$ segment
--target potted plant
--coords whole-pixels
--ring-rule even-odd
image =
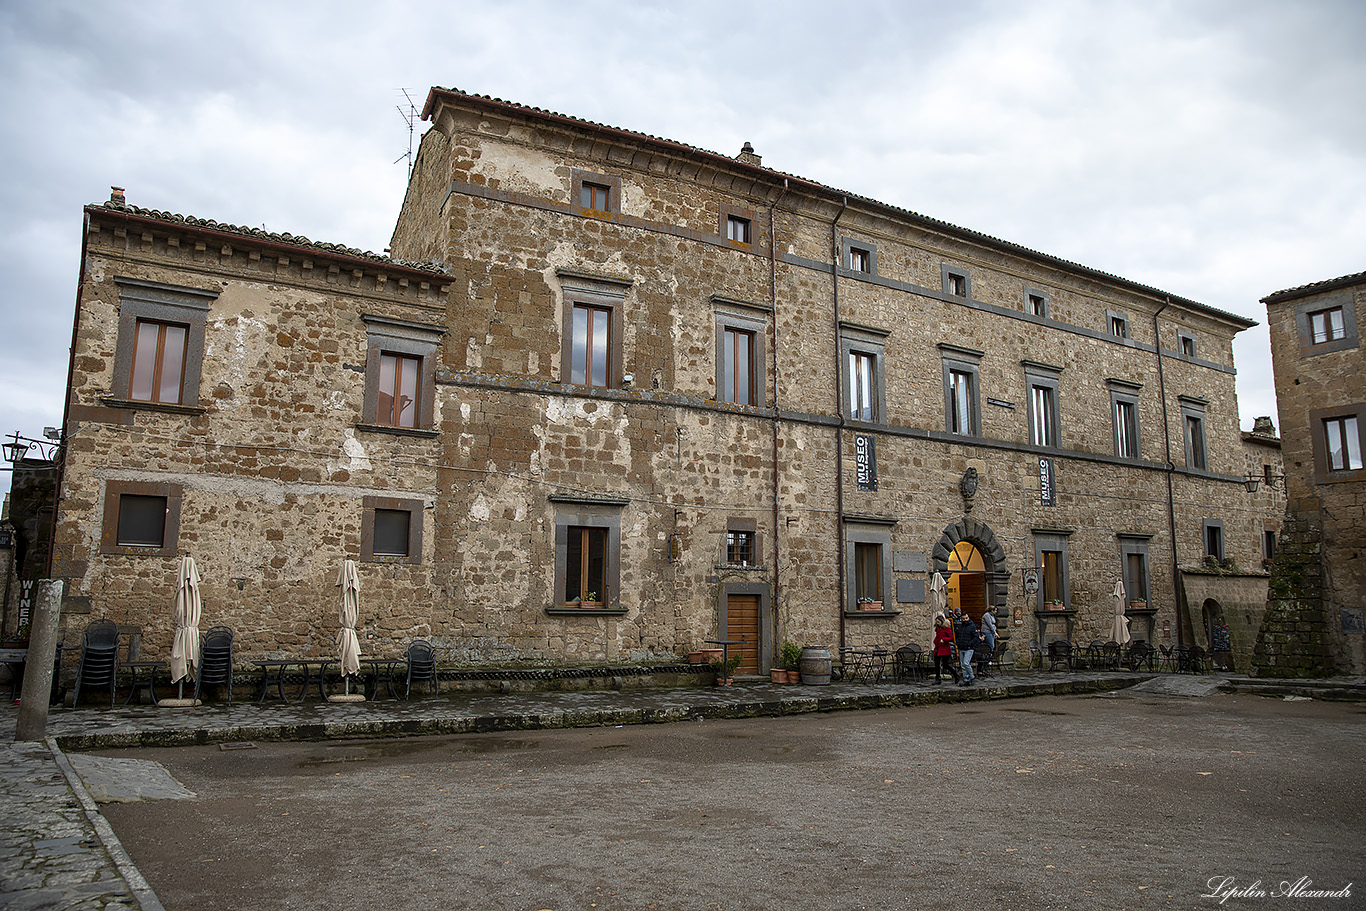
[[[714,660],[710,662],[710,666],[716,676],[716,686],[732,686],[734,677],[734,672],[743,659],[743,654],[737,652],[724,660]]]
[[[1056,599],[1047,602],[1046,605],[1047,609],[1052,610],[1064,610],[1064,602]]]
[[[589,591],[579,604],[584,608],[600,608],[602,605],[597,592]]]
[[[29,644],[30,634],[30,624],[27,621],[18,627],[14,635],[9,637],[5,637],[2,644],[4,648],[27,648]]]
[[[881,611],[883,607],[882,601],[865,596],[857,598],[857,608],[861,611]]]
[[[1141,599],[1130,600],[1128,605],[1130,610],[1146,610],[1148,606],[1148,601]]]
[[[800,670],[801,646],[790,640],[786,640],[782,645],[780,653],[780,663],[787,675],[786,682],[790,684],[800,683]]]

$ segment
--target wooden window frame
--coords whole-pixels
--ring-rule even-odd
[[[362,518],[360,560],[364,562],[416,565],[422,563],[423,543],[423,522],[425,502],[419,499],[373,496],[365,496],[362,500]],[[377,553],[375,549],[375,533],[376,511],[408,512],[409,516],[408,537],[408,550],[406,554]]]
[[[945,411],[945,432],[957,436],[979,437],[982,433],[980,399],[981,395],[980,376],[980,363],[985,353],[940,342]],[[967,428],[956,426],[958,414],[954,380],[954,374],[966,376],[968,385],[965,417]]]
[[[571,205],[580,212],[602,215],[621,213],[622,178],[578,169],[573,169],[571,173]],[[606,207],[586,206],[582,203],[585,186],[606,190]]]
[[[110,555],[171,557],[177,554],[182,507],[183,489],[181,485],[163,482],[119,481],[112,480],[105,483],[100,553]],[[118,544],[121,512],[121,499],[124,495],[164,498],[166,506],[166,514],[161,546],[128,544]]]
[[[623,499],[551,495],[550,499],[554,512],[554,567],[551,579],[550,606],[551,610],[582,609],[581,602],[571,602],[564,597],[569,578],[568,567],[571,534],[584,529],[597,529],[605,533],[604,572],[604,591],[600,592],[601,609],[618,613],[626,611],[621,605],[621,541],[622,509],[629,502]]]
[[[429,435],[435,432],[435,376],[440,342],[445,330],[436,326],[363,313],[362,318],[367,328],[364,391],[360,424],[364,429],[395,433],[413,433]],[[382,364],[385,357],[404,357],[418,360],[417,391],[413,426],[406,426],[392,423],[392,414],[387,417],[380,413]]]
[[[842,324],[840,330],[842,382],[841,386],[844,414],[848,420],[864,424],[877,424],[886,422],[887,416],[885,381],[886,338],[890,333],[870,327]],[[870,417],[864,417],[855,412],[856,406],[861,403],[861,396],[856,394],[856,373],[853,367],[856,359],[866,362],[869,368],[867,375]]]
[[[208,311],[219,296],[219,291],[202,289],[117,277],[114,281],[119,293],[118,333],[116,342],[111,397],[122,406],[153,409],[160,407],[173,409],[198,407]],[[153,399],[136,399],[132,397],[138,326],[143,323],[185,327],[186,334],[178,402],[170,402],[156,399],[157,385],[153,387]]]

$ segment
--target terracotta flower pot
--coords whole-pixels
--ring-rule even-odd
[[[770,681],[774,684],[787,684],[787,672],[782,669],[774,668],[770,670]]]

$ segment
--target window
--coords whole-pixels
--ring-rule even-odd
[[[843,389],[846,415],[851,421],[880,422],[886,419],[884,377],[883,369],[886,333],[881,330],[841,323],[841,345],[845,373]]]
[[[888,595],[892,590],[891,533],[896,523],[894,519],[849,516],[845,518],[845,532],[846,612],[857,612],[860,600],[882,602],[884,613],[888,608]]]
[[[1049,302],[1047,293],[1032,289],[1025,289],[1026,303],[1026,312],[1031,315],[1042,318],[1047,318],[1049,314]]]
[[[1070,585],[1068,563],[1068,536],[1070,532],[1054,530],[1035,530],[1034,534],[1035,556],[1039,570],[1038,609],[1046,609],[1050,603],[1060,603],[1066,608],[1070,608]]]
[[[1182,357],[1187,358],[1195,358],[1197,354],[1196,338],[1191,334],[1178,329],[1178,338],[1179,350]]]
[[[602,213],[613,213],[620,212],[620,200],[622,188],[621,179],[602,174],[575,169],[571,173],[571,199],[574,205],[591,212]]]
[[[1263,533],[1263,547],[1264,563],[1269,564],[1273,561],[1276,553],[1277,545],[1277,532],[1274,530],[1265,530]]]
[[[1114,337],[1124,339],[1130,338],[1129,329],[1129,325],[1127,316],[1116,312],[1107,310],[1107,325],[1109,334]]]
[[[129,395],[129,399],[176,404],[182,403],[184,365],[189,327],[146,320],[137,320]]]
[[[1203,523],[1204,556],[1212,557],[1216,560],[1222,562],[1224,558],[1224,529],[1221,521],[1206,519]]]
[[[1333,471],[1356,470],[1363,467],[1361,440],[1359,432],[1358,418],[1354,415],[1324,419],[1323,425],[1327,456],[1328,470]]]
[[[624,611],[620,604],[620,589],[621,509],[628,501],[623,499],[552,495],[550,499],[555,508],[555,545],[554,608],[579,608],[592,604],[603,610]]]
[[[113,398],[152,405],[197,406],[208,311],[218,292],[119,278],[115,278],[120,296],[118,341],[116,345],[112,394]]]
[[[1205,435],[1205,401],[1184,396],[1180,396],[1182,418],[1184,431],[1186,466],[1194,469],[1207,470],[1208,466]]]
[[[561,382],[597,388],[613,388],[621,381],[622,371],[621,345],[623,309],[630,282],[605,277],[560,270],[564,296],[561,358]]]
[[[877,250],[875,246],[865,241],[841,238],[841,258],[844,268],[851,272],[873,275],[877,275]]]
[[[443,329],[431,325],[366,314],[361,316],[367,327],[367,358],[362,423],[367,429],[431,433],[434,421],[436,353]]]
[[[947,344],[940,342],[939,346],[943,360],[943,379],[945,395],[946,431],[953,434],[976,436],[981,434],[978,369],[983,352]]]
[[[573,305],[573,331],[570,382],[576,384],[603,387],[610,385],[610,365],[612,309],[585,305]]]
[[[749,219],[733,215],[728,215],[726,225],[726,235],[729,240],[747,244],[751,243],[751,223]]]
[[[875,383],[875,355],[867,352],[851,351],[849,355],[849,368],[850,404],[849,417],[856,420],[873,421],[878,419],[874,395]]]
[[[567,602],[589,602],[606,603],[609,595],[607,580],[607,558],[608,530],[600,527],[572,526],[568,529],[566,541],[567,545],[565,581],[563,600]]]
[[[722,331],[721,400],[746,405],[756,405],[754,394],[754,342],[755,334],[750,331],[725,326]]]
[[[1349,292],[1326,297],[1322,296],[1298,304],[1295,309],[1296,326],[1299,338],[1301,356],[1317,356],[1331,352],[1356,348],[1359,343],[1355,314],[1355,301]]]
[[[727,534],[727,557],[726,562],[731,565],[740,565],[747,566],[755,563],[755,532],[749,531],[729,530]]]
[[[1058,405],[1059,376],[1062,368],[1030,361],[1023,361],[1029,391],[1028,416],[1030,428],[1030,444],[1043,447],[1058,447],[1060,443]]]
[[[1140,458],[1140,443],[1138,397],[1141,386],[1123,381],[1113,379],[1108,381],[1111,395],[1114,450],[1117,457],[1132,459]]]
[[[390,497],[366,496],[362,500],[361,560],[367,562],[417,564],[421,562],[422,546],[422,521],[425,504],[422,500]]]
[[[942,289],[945,294],[965,298],[970,297],[970,275],[965,271],[943,264],[941,268]]]
[[[1119,535],[1121,554],[1123,580],[1127,601],[1149,602],[1148,538],[1144,537]]]
[[[174,556],[177,550],[182,496],[180,485],[165,483],[118,481],[107,481],[105,488],[105,500],[100,552],[108,554],[159,556]]]

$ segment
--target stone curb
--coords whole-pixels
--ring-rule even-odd
[[[54,738],[48,737],[45,742],[51,754],[81,806],[85,818],[100,840],[113,863],[142,911],[165,911],[164,907],[149,884],[140,872],[88,792],[83,781],[74,769]]]

